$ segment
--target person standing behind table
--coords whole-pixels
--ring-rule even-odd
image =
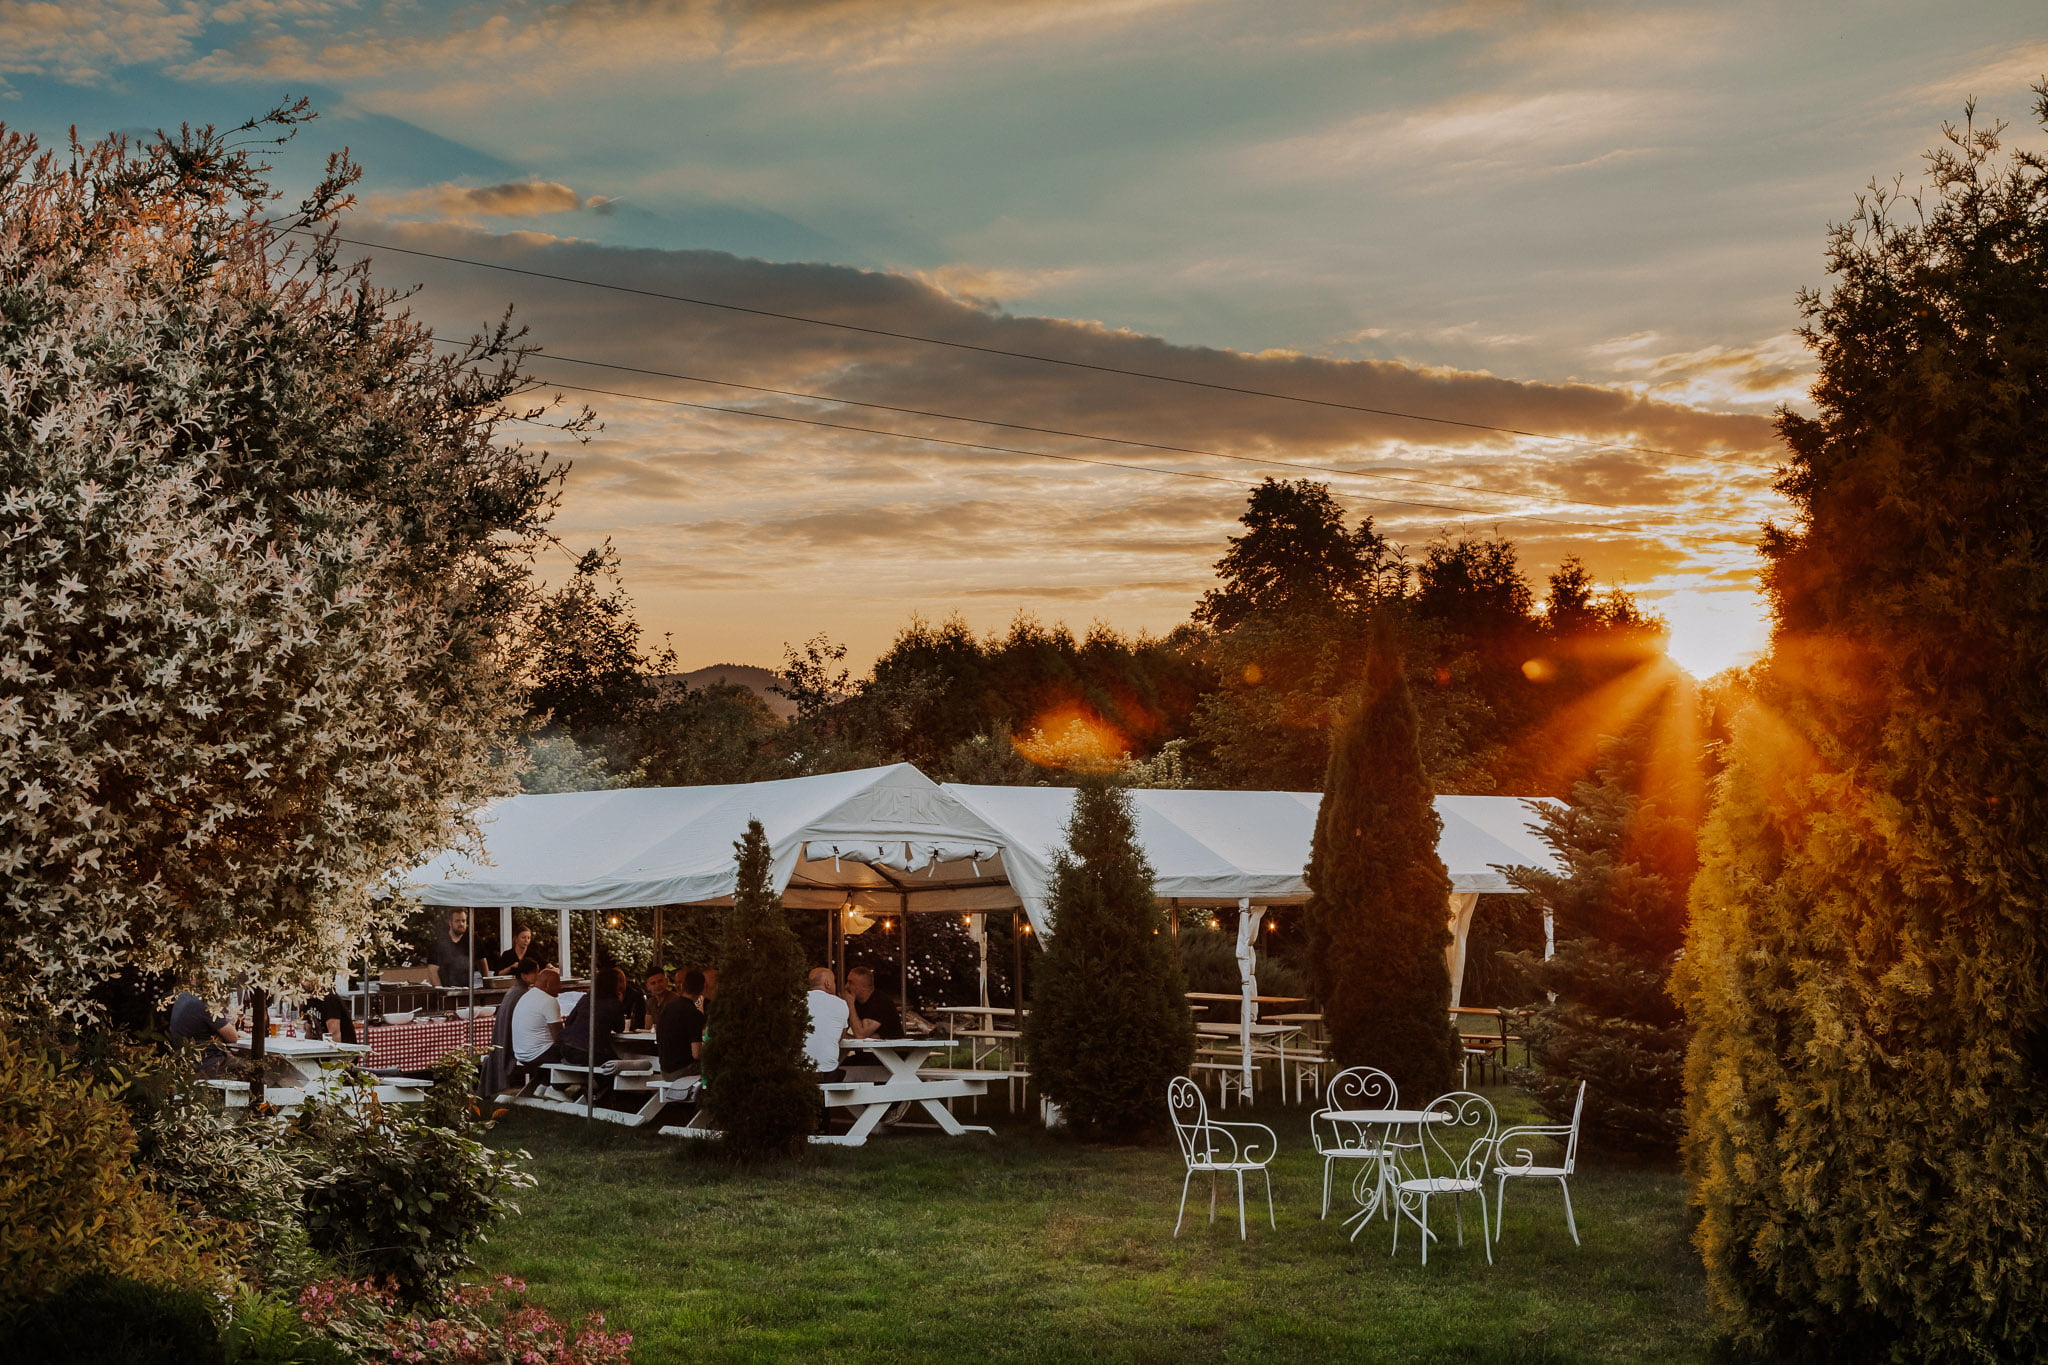
[[[497,954],[485,956],[484,963],[489,972],[494,975],[505,975],[519,962],[529,957],[533,934],[533,930],[528,926],[521,926],[513,933],[511,945]]]
[[[474,944],[470,937],[468,912],[457,908],[448,915],[444,928],[436,932],[428,951],[428,963],[438,969],[440,985],[445,988],[470,986],[475,970]]]
[[[819,967],[810,973],[807,1001],[811,1021],[804,1049],[817,1072],[819,1081],[830,1082],[842,1079],[841,1046],[850,1022],[850,1010],[846,1000],[835,992],[835,976],[829,968]]]
[[[240,1035],[226,1017],[212,1014],[206,1003],[190,991],[176,995],[169,1012],[167,1032],[174,1043],[203,1045],[198,1066],[203,1074],[215,1075],[225,1068],[230,1058],[224,1047],[239,1042]]]
[[[530,1073],[537,1073],[538,1069],[562,1058],[559,1036],[562,1030],[562,1017],[557,997],[561,987],[560,973],[552,967],[537,973],[533,986],[522,995],[514,1012],[512,1031],[513,1055],[519,1065]]]
[[[663,1079],[671,1080],[699,1073],[706,1017],[702,1006],[706,973],[693,968],[682,975],[680,988],[671,994],[656,1023],[658,1062]]]
[[[509,970],[515,979],[497,1008],[494,1018],[491,1052],[486,1062],[484,1074],[485,1094],[495,1095],[519,1085],[517,1061],[513,1052],[513,1024],[517,1006],[522,996],[532,987],[541,966],[528,958],[509,964]]]

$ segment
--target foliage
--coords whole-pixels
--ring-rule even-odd
[[[243,1290],[229,1302],[229,1320],[221,1334],[221,1344],[225,1349],[226,1365],[349,1365],[351,1357],[318,1329],[304,1321],[294,1300]]]
[[[1193,614],[1196,622],[1223,633],[1254,617],[1292,616],[1305,611],[1343,613],[1404,595],[1408,571],[1399,554],[1373,528],[1369,517],[1353,530],[1345,529],[1342,511],[1325,485],[1310,480],[1276,481],[1268,477],[1251,494],[1241,521],[1247,532],[1229,538],[1230,549],[1215,566],[1221,585],[1207,591]]]
[[[1063,848],[1053,855],[1047,905],[1054,929],[1048,939],[1024,1033],[1034,1078],[1047,1098],[1060,1105],[1070,1126],[1085,1137],[1121,1136],[1161,1126],[1167,1082],[1186,1072],[1194,1057],[1194,1031],[1179,967],[1153,887],[1153,875],[1136,841],[1135,814],[1126,791],[1099,779],[1078,789]]]
[[[1236,956],[1234,935],[1229,931],[1197,929],[1183,930],[1178,939],[1178,953],[1187,991],[1237,994],[1241,988],[1241,972]],[[1254,970],[1260,994],[1308,998],[1309,985],[1298,970],[1261,949],[1254,954]]]
[[[755,691],[734,682],[692,688],[676,679],[657,679],[651,700],[640,708],[632,741],[637,775],[634,784],[669,786],[736,783],[788,776],[783,751],[786,727]]]
[[[326,1282],[306,1288],[298,1301],[303,1320],[345,1347],[355,1359],[407,1361],[423,1365],[626,1365],[632,1336],[607,1330],[602,1313],[589,1314],[574,1330],[543,1309],[524,1301],[525,1283],[507,1276],[491,1284],[460,1285],[430,1309],[412,1309],[402,1297],[367,1280]]]
[[[567,732],[552,732],[534,735],[526,741],[520,774],[521,792],[528,794],[551,794],[605,790],[638,785],[643,773],[637,769],[615,774],[603,750],[582,745]]]
[[[1534,1069],[1524,1078],[1544,1112],[1557,1122],[1569,1122],[1581,1081],[1589,1087],[1582,1132],[1591,1145],[1623,1150],[1673,1154],[1683,1129],[1683,1071],[1688,1029],[1668,986],[1683,940],[1694,828],[1682,815],[1643,792],[1639,756],[1618,742],[1609,746],[1597,778],[1576,784],[1569,803],[1545,806],[1538,829],[1564,868],[1562,874],[1525,866],[1508,870],[1509,881],[1527,892],[1532,909],[1553,915],[1557,955],[1547,962],[1534,952],[1521,954],[1522,967],[1540,994],[1525,1029]],[[1681,825],[1681,837],[1673,839],[1659,825]]]
[[[507,1196],[534,1183],[521,1167],[519,1154],[500,1154],[485,1145],[472,1100],[473,1075],[467,1062],[438,1074],[435,1089],[444,1093],[420,1105],[382,1106],[374,1097],[345,1091],[333,1097],[309,1097],[291,1120],[291,1142],[305,1178],[304,1222],[313,1246],[357,1274],[387,1283],[408,1303],[426,1302],[457,1272],[472,1265],[472,1249],[494,1222],[517,1209]]]
[[[821,1106],[813,1067],[804,1051],[809,1019],[805,987],[805,967],[798,941],[769,882],[770,849],[760,822],[750,819],[744,838],[735,844],[738,867],[733,904],[727,914],[718,963],[719,989],[709,1009],[701,1063],[704,1080],[703,1102],[714,1126],[723,1133],[722,1147],[734,1159],[753,1160],[794,1154],[817,1125]]]
[[[542,600],[533,618],[529,656],[530,704],[537,716],[580,738],[620,727],[652,692],[638,645],[640,629],[632,614],[632,605],[619,581],[617,552],[608,544],[581,554],[568,582]]]
[[[331,239],[292,231],[331,220],[355,171],[339,159],[303,205],[283,208],[246,150],[210,127],[133,144],[119,137],[54,156],[16,132],[0,138],[0,348],[7,384],[0,421],[0,737],[0,862],[9,932],[0,938],[1,1003],[14,1014],[85,1011],[91,985],[127,965],[219,976],[255,964],[274,987],[331,969],[335,950],[394,913],[375,893],[389,873],[451,843],[474,808],[509,785],[504,737],[519,702],[506,667],[558,473],[545,458],[493,438],[522,389],[517,341],[504,330],[444,351],[357,267],[339,267]],[[247,125],[288,135],[303,105]]]
[[[0,1319],[84,1275],[105,1273],[172,1287],[206,1286],[220,1277],[226,1230],[177,1209],[169,1198],[151,1188],[131,1163],[137,1141],[115,1084],[0,1030]]]
[[[1456,1073],[1457,1041],[1449,1023],[1450,985],[1447,962],[1449,878],[1435,849],[1441,824],[1423,776],[1416,740],[1417,720],[1398,656],[1384,636],[1373,644],[1362,682],[1333,744],[1306,877],[1311,894],[1305,917],[1317,997],[1321,1002],[1336,1066],[1372,1065],[1390,1074],[1403,1094],[1425,1098],[1449,1091]]]
[[[2048,461],[2048,156],[2024,150],[2000,161],[2000,130],[1963,125],[1930,158],[1931,188],[1913,198],[1875,187],[1829,239],[1830,292],[1803,295],[1807,338],[1820,359],[1813,417],[1780,417],[1791,455],[1779,483],[1799,519],[1766,535],[1766,581],[1777,613],[1772,656],[1752,677],[1702,848],[1681,989],[1696,1030],[1688,1065],[1689,1162],[1711,1297],[1737,1339],[1770,1357],[1927,1362],[2036,1359],[2048,1329],[2038,1230],[2048,1219],[2048,935],[2042,830],[2048,811]],[[2040,86],[2036,113],[2048,125],[2048,85]]]
[[[101,1273],[79,1278],[20,1313],[9,1326],[7,1347],[16,1359],[72,1365],[225,1365],[222,1342],[205,1294]]]
[[[199,1080],[189,1052],[177,1049],[154,1060],[148,1072],[131,1083],[124,1096],[138,1140],[132,1162],[145,1176],[149,1187],[181,1208],[235,1227],[240,1240],[239,1273],[260,1285],[297,1287],[319,1271],[300,1217],[304,1180],[285,1144],[282,1121],[252,1114],[234,1122]]]

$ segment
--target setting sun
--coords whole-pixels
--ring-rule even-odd
[[[1708,678],[1730,667],[1750,662],[1762,652],[1768,641],[1769,627],[1766,604],[1753,590],[1700,591],[1687,589],[1675,592],[1651,604],[1670,626],[1664,652],[1675,664],[1697,678]]]

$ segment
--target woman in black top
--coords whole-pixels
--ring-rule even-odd
[[[559,1038],[560,1045],[571,1061],[584,1062],[587,1051],[591,1060],[599,1064],[616,1058],[614,1038],[625,1026],[625,973],[616,967],[598,973],[594,990],[579,1001],[563,1024]],[[590,1044],[593,1012],[595,1017],[595,1048]]]
[[[514,933],[511,945],[502,951],[486,957],[486,964],[492,974],[503,975],[515,964],[527,956],[533,935],[532,928],[521,925]]]

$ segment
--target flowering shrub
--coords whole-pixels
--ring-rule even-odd
[[[433,1309],[408,1310],[394,1291],[366,1280],[331,1280],[310,1285],[298,1298],[301,1319],[360,1359],[423,1365],[627,1365],[631,1335],[605,1330],[603,1314],[589,1314],[575,1330],[542,1308],[524,1301],[525,1283],[507,1276],[490,1283],[461,1285]]]

